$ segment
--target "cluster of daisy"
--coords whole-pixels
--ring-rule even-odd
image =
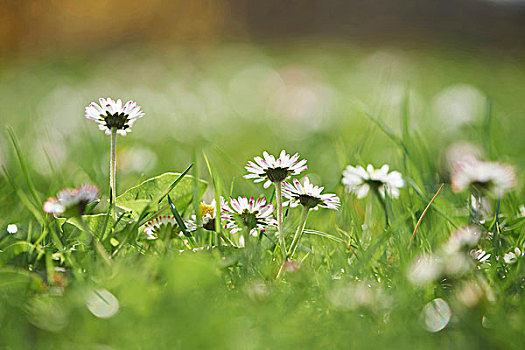
[[[297,177],[308,169],[306,159],[301,159],[298,153],[290,155],[284,149],[277,157],[266,152],[249,160],[245,168],[248,173],[243,177],[262,184],[265,189],[274,186],[276,204],[268,203],[267,199],[242,196],[226,200],[221,197],[219,203],[200,203],[198,213],[192,214],[185,224],[190,232],[200,229],[212,232],[220,225],[232,234],[243,233],[239,243],[262,232],[277,228],[276,233],[282,253],[283,265],[292,260],[305,228],[309,212],[321,208],[338,210],[341,200],[333,193],[323,193],[324,188],[313,184],[306,175],[301,181]],[[513,168],[506,164],[479,160],[479,154],[463,152],[463,148],[458,151],[459,155],[452,157],[451,185],[454,192],[458,193],[470,189],[472,196],[472,209],[480,212],[489,210],[490,198],[494,197],[498,199],[515,186],[516,178]],[[408,277],[416,284],[443,276],[464,274],[475,262],[487,263],[491,255],[480,249],[474,250],[480,238],[480,230],[470,226],[456,231],[436,254],[423,256],[415,261]],[[131,100],[124,103],[120,99],[100,98],[98,103],[92,102],[85,109],[85,117],[96,122],[100,130],[111,136],[110,163],[110,179],[112,214],[116,219],[116,145],[117,135],[126,136],[136,121],[145,115],[140,106]],[[370,191],[384,204],[386,198],[398,198],[405,182],[399,171],[390,171],[388,164],[376,169],[370,164],[365,167],[348,165],[342,172],[342,182],[347,192],[355,194],[358,199],[366,197]],[[61,190],[55,198],[50,198],[43,204],[43,211],[57,216],[79,216],[85,212],[87,205],[97,200],[98,189],[90,184],[78,188]],[[171,236],[183,236],[174,216],[162,215],[148,222],[143,228],[147,240],[154,240],[166,232]],[[293,237],[287,237],[284,228],[283,207],[293,208],[302,207],[300,222]],[[506,264],[512,264],[525,254],[517,247],[501,257]],[[388,223],[388,212],[384,205],[385,214]],[[292,238],[288,245],[287,238]]]
[[[299,242],[303,233],[309,211],[321,208],[325,208],[337,210],[340,204],[339,198],[334,194],[322,194],[324,188],[312,184],[307,176],[302,182],[294,178],[291,183],[286,181],[291,177],[298,175],[307,170],[306,159],[299,160],[301,156],[297,153],[291,156],[283,149],[277,158],[263,151],[263,157],[256,156],[253,161],[249,161],[245,169],[250,173],[244,176],[247,179],[253,179],[254,183],[264,182],[264,187],[267,188],[273,184],[275,187],[275,194],[277,205],[277,218],[278,234],[283,258],[283,262],[289,259],[292,259]],[[303,211],[300,223],[289,248],[286,244],[286,239],[283,227],[283,197],[287,200],[286,205],[293,208],[302,205]],[[253,199],[249,202],[243,201],[243,205],[236,205],[240,202],[235,203],[237,215],[242,211],[249,210],[249,203],[253,203]],[[273,205],[270,212],[270,209],[263,211],[266,216],[273,210]],[[266,223],[271,225],[276,222],[273,218],[272,223]],[[253,221],[250,226],[244,226],[249,228],[253,226]],[[234,203],[230,200],[232,207]],[[261,201],[265,204],[265,199]]]

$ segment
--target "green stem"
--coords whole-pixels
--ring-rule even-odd
[[[370,195],[368,198],[365,215],[364,222],[364,226],[363,231],[361,237],[361,241],[360,243],[362,247],[367,247],[369,242],[371,241],[372,234],[373,218],[373,206],[374,196]]]
[[[97,236],[94,234],[85,221],[82,216],[80,216],[76,218],[72,218],[71,221],[75,221],[79,223],[83,230],[85,232],[90,236],[91,236],[94,246],[99,254],[106,265],[111,267],[112,266],[112,262],[110,257],[105,249],[100,242]]]
[[[249,229],[246,225],[243,230],[244,244],[245,253],[246,261],[246,265],[247,269],[249,269],[251,264],[251,260],[250,258],[251,254],[250,247],[250,237],[249,239],[250,233],[250,227]]]
[[[293,238],[287,258],[291,260],[293,257],[298,246],[300,240],[303,234],[307,219],[308,215],[310,209],[308,207],[304,206],[303,207],[300,222],[298,226],[297,230]]]
[[[278,227],[279,239],[281,248],[283,264],[286,259],[287,255],[286,244],[283,227],[283,215],[282,192],[282,187],[281,189],[282,183],[280,182],[275,182],[276,197],[277,203],[277,217]]]
[[[382,196],[377,187],[374,187],[374,193],[381,204],[384,212],[385,220],[385,227],[388,228],[389,226],[389,222],[388,211],[386,203],[386,201]],[[385,197],[387,196],[386,191],[387,191],[385,187]]]
[[[117,132],[117,128],[113,127],[111,130],[111,139],[110,162],[110,187],[111,195],[110,202],[112,202],[112,215],[115,221],[117,217],[116,204],[116,148]]]

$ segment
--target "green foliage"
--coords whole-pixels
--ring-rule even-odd
[[[168,206],[168,201],[166,197],[171,185],[182,175],[178,173],[165,173],[156,177],[144,181],[140,184],[130,188],[122,194],[117,197],[117,206],[123,209],[131,211],[134,217],[139,216],[145,209],[149,212],[156,212]],[[177,183],[176,187],[169,192],[172,199],[177,207],[186,207],[191,201],[193,190],[193,181],[191,176],[186,176]],[[199,180],[198,191],[201,197],[205,190],[207,185],[205,181]]]
[[[505,255],[525,246],[525,220],[519,208],[524,204],[523,170],[525,165],[522,120],[525,71],[522,64],[467,56],[449,58],[447,54],[407,55],[321,47],[289,53],[270,48],[262,54],[240,49],[242,59],[232,59],[228,50],[197,59],[178,54],[143,64],[139,84],[128,74],[129,64],[110,72],[104,63],[70,62],[70,72],[62,72],[62,60],[23,68],[7,68],[0,84],[0,101],[13,127],[0,142],[3,173],[0,188],[0,345],[15,349],[254,348],[520,348],[525,327],[525,256],[518,256],[512,264],[505,261]],[[273,191],[243,179],[245,162],[265,149],[274,154],[283,149],[308,159],[308,174],[317,183],[338,194],[342,203],[340,211],[311,211],[293,263],[286,265],[282,279],[275,278],[281,265],[278,240],[272,227],[240,245],[240,233],[231,235],[219,218],[213,232],[196,225],[195,231],[182,232],[180,226],[187,226],[203,197],[217,200],[216,212],[220,212],[220,197],[265,197],[275,203]],[[98,95],[99,81],[86,78],[92,75],[116,82],[107,94],[123,94],[130,86],[147,114],[118,145],[119,216],[115,220],[107,211],[108,193],[101,189],[100,198],[81,218],[55,218],[43,212],[41,202],[63,188],[88,183],[107,189],[106,154],[109,140],[96,128],[82,130],[66,123],[74,118],[67,108],[78,112],[93,96],[78,98],[77,84]],[[485,158],[515,164],[519,185],[500,201],[489,198],[482,221],[473,221],[470,193],[453,194],[444,162],[447,146],[462,139],[483,147]],[[470,251],[462,251],[470,264],[466,272],[459,274],[445,272],[427,284],[415,285],[408,276],[418,258],[429,255],[442,257],[440,264],[460,265],[444,253],[444,246],[456,229],[468,224],[477,227],[483,234],[476,247],[491,255],[483,264],[469,257]],[[341,186],[341,171],[346,164],[387,164],[402,173],[406,183],[399,199],[356,198]],[[444,87],[461,83],[475,86],[487,96],[481,115],[453,131],[435,121],[436,97]],[[163,226],[156,240],[147,239],[143,225],[159,216],[173,215],[178,224]],[[427,329],[443,321],[447,313],[442,309],[425,318],[424,309],[439,297],[453,312],[445,328],[433,334]],[[288,246],[299,223],[301,209],[288,208],[284,228]],[[444,188],[426,212],[411,243],[416,223],[442,183]],[[303,105],[302,96],[315,95],[314,104]],[[35,118],[35,130],[26,127],[28,114]],[[40,124],[47,120],[52,124],[50,136]],[[55,107],[40,120],[37,112]],[[16,232],[6,231],[9,223],[16,224]],[[142,59],[130,58],[132,65],[142,64]],[[330,108],[325,101],[337,101]],[[171,169],[179,170],[151,177]]]

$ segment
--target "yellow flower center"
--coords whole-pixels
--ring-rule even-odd
[[[201,204],[200,202],[200,209],[199,207],[201,217],[205,217],[208,213],[211,217],[214,217],[215,209],[216,208],[212,206],[204,203],[203,201]]]

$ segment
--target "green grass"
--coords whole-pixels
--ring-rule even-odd
[[[318,348],[430,348],[521,348],[525,321],[523,292],[525,271],[524,258],[511,266],[495,259],[525,242],[525,220],[519,216],[519,206],[525,204],[523,187],[525,115],[525,65],[510,58],[477,57],[460,52],[414,52],[325,45],[287,48],[226,45],[206,52],[172,51],[154,55],[141,50],[94,55],[88,58],[26,60],[4,67],[0,75],[1,122],[9,126],[0,142],[0,156],[4,175],[0,180],[0,344],[7,348]],[[193,162],[192,170],[169,192],[180,215],[187,220],[202,198],[198,178],[208,182],[205,200],[238,195],[273,198],[273,192],[242,178],[246,162],[266,150],[276,155],[282,148],[307,158],[312,181],[339,195],[343,204],[338,212],[323,209],[309,214],[307,229],[297,253],[298,270],[287,272],[281,280],[274,279],[281,261],[273,232],[252,241],[249,262],[243,249],[228,246],[191,252],[178,239],[165,236],[148,246],[140,237],[140,225],[155,212],[168,207],[167,197],[157,204],[164,192],[145,192],[149,209],[139,208],[117,221],[107,218],[109,139],[82,115],[85,105],[101,96],[136,100],[146,113],[127,137],[118,137],[118,194],[164,172],[182,173]],[[414,259],[424,253],[437,252],[455,229],[470,223],[467,193],[453,194],[443,156],[448,146],[457,141],[469,141],[484,150],[484,159],[508,162],[515,167],[519,185],[501,200],[499,244],[484,237],[479,246],[491,254],[491,265],[420,287],[410,284],[406,273]],[[399,198],[386,201],[391,226],[386,227],[382,204],[371,196],[360,200],[342,190],[341,172],[346,165],[388,164],[408,181]],[[76,187],[88,182],[99,187],[101,200],[86,224],[56,220],[41,212],[42,203],[63,187]],[[443,298],[453,312],[447,327],[435,334],[425,330],[422,309],[435,298]],[[470,111],[471,120],[456,128],[439,118],[454,111],[454,102]],[[195,247],[216,246],[218,237],[201,229],[194,233]],[[299,221],[301,209],[293,209],[288,215],[284,226],[290,241]],[[474,282],[482,292],[474,305],[464,303],[465,289]],[[108,319],[94,316],[115,306],[103,292],[105,288],[118,299],[118,312]],[[411,245],[411,239],[417,220],[443,182],[443,189],[422,220]],[[361,244],[362,227],[368,214],[373,234],[369,244]],[[96,249],[91,232],[113,258],[109,267]],[[17,224],[17,234],[7,234],[7,224]],[[491,218],[480,228],[494,233]],[[463,88],[443,94],[444,89],[462,84]],[[497,202],[492,200],[491,217],[495,217]],[[161,184],[167,189],[176,176]]]

